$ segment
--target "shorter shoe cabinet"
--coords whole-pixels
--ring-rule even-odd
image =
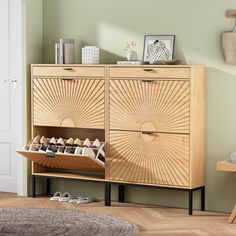
[[[201,209],[204,210],[205,189],[204,178],[205,118],[205,67],[200,65],[160,66],[142,65],[138,66],[100,65],[32,65],[32,139],[38,135],[50,138],[63,139],[78,138],[84,142],[81,148],[87,148],[85,140],[98,140],[103,146],[102,150],[98,148],[90,147],[92,154],[84,152],[80,153],[39,152],[31,149],[18,151],[32,162],[32,177],[38,177],[49,178],[54,177],[103,182],[105,186],[105,204],[110,206],[111,196],[111,185],[118,185],[119,202],[124,202],[125,185],[147,186],[159,188],[169,188],[173,190],[187,191],[189,195],[189,214],[192,214],[193,191],[201,190]]]

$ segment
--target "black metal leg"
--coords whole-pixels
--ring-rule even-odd
[[[193,190],[190,189],[189,192],[189,210],[188,208],[189,211],[189,215],[192,215],[193,201]]]
[[[111,184],[109,183],[105,183],[105,206],[110,206],[111,204]]]
[[[201,188],[201,211],[205,211],[205,186]]]
[[[36,194],[36,177],[34,176],[32,176],[32,197],[35,198]]]
[[[125,201],[125,186],[123,185],[118,185],[118,201],[124,203]]]
[[[46,178],[46,194],[49,195],[50,195],[50,179],[48,178]]]

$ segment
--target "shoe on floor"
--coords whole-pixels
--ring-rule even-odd
[[[58,191],[59,192],[54,193],[53,197],[50,198],[50,200],[54,201],[58,201],[62,196],[62,193]]]
[[[60,196],[62,197],[58,199],[58,201],[63,202],[68,202],[73,199],[72,195],[70,193],[66,192],[62,194],[64,195]]]
[[[68,201],[71,203],[75,203],[81,199],[82,198],[84,198],[84,196],[77,196],[72,199]]]
[[[84,198],[80,198],[76,203],[80,204],[84,204],[89,203],[94,201],[94,199],[90,197],[82,197]]]

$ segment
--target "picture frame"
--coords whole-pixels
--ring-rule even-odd
[[[160,64],[157,62],[164,61],[169,61],[174,59],[174,53],[175,39],[175,35],[145,35],[144,38],[144,42],[143,59],[144,63],[155,64]]]

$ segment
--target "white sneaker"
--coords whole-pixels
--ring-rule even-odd
[[[58,201],[63,202],[68,202],[72,199],[73,199],[72,195],[70,193],[67,192],[63,193],[63,194],[58,200]]]
[[[84,147],[82,150],[82,155],[88,156],[92,158],[95,158],[96,156],[92,148],[90,148]]]
[[[84,146],[89,147],[91,146],[91,141],[87,138],[86,138],[83,144]]]
[[[94,199],[90,197],[82,197],[84,198],[80,198],[76,203],[81,204],[89,203],[94,201]]]
[[[98,149],[101,145],[100,141],[98,140],[100,139],[97,139],[93,142],[92,147],[97,147]]]
[[[53,197],[50,197],[50,200],[53,201],[57,201],[62,197],[62,193],[58,191],[59,192],[54,193]]]
[[[75,148],[75,150],[74,154],[82,154],[82,152],[83,148],[78,146]]]

